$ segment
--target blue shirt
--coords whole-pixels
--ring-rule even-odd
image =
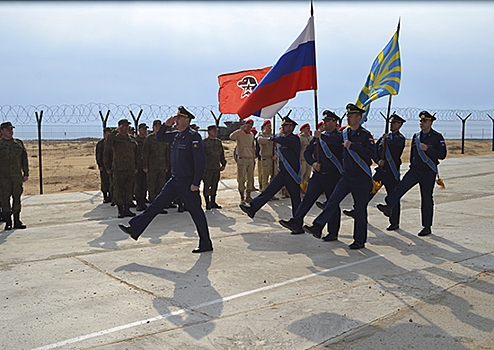
[[[336,158],[337,158],[341,165],[343,165],[343,148],[342,146],[343,140],[341,132],[336,128],[331,132],[322,133],[321,138],[322,142],[325,142],[328,147]],[[319,148],[319,162],[321,165],[320,173],[328,173],[339,172],[338,168],[335,165],[326,155],[323,150],[321,145]],[[312,166],[313,163],[317,162],[317,140],[314,136],[306,148],[304,152],[304,157],[308,164]]]
[[[170,132],[166,132],[171,128],[163,124],[156,134],[156,139],[160,142],[165,142],[170,143],[172,175],[181,178],[190,178],[193,185],[198,186],[203,178],[206,167],[206,155],[204,145],[201,136],[189,127],[181,132],[176,131]]]

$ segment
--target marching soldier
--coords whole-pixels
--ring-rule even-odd
[[[206,169],[203,180],[204,184],[203,194],[206,202],[206,209],[209,210],[212,208],[221,209],[221,206],[216,203],[216,199],[217,189],[220,178],[220,172],[224,170],[227,162],[225,158],[223,146],[221,140],[217,138],[218,131],[216,125],[210,125],[208,128],[208,137],[203,140],[206,156]]]
[[[105,127],[103,131],[104,133],[104,138],[99,141],[96,146],[96,160],[100,174],[101,189],[103,196],[103,203],[107,203],[111,202],[110,185],[110,180],[109,175],[106,170],[104,162],[104,153],[105,141],[108,135],[111,131],[111,128]]]
[[[138,157],[137,155],[138,163],[138,170],[135,176],[134,190],[137,203],[136,211],[143,211],[147,208],[146,203],[147,184],[146,177],[147,174],[143,171],[142,157],[143,153],[143,148],[144,144],[147,134],[148,127],[145,123],[141,123],[138,127],[138,133],[135,139],[138,145]]]
[[[375,161],[379,165],[373,177],[374,182],[380,183],[385,186],[386,191],[388,195],[392,193],[400,180],[400,174],[401,158],[405,145],[405,138],[399,131],[402,126],[406,121],[396,114],[392,114],[390,118],[390,134],[385,134],[377,141],[377,151]],[[390,224],[386,230],[396,230],[399,228],[400,210],[400,204],[398,201],[393,210],[393,214],[389,219]],[[353,217],[353,210],[342,210],[347,215]],[[369,197],[369,202],[376,195],[372,192]],[[379,189],[376,189],[376,194]]]
[[[113,176],[113,181],[114,191],[113,196],[118,209],[118,217],[122,218],[126,216],[131,217],[136,215],[129,210],[133,196],[133,190],[134,176],[137,171],[138,160],[137,157],[137,143],[133,137],[128,134],[130,122],[126,119],[121,119],[118,123],[118,128],[107,136],[105,143],[105,148],[104,155],[107,172]],[[111,153],[113,159],[111,160]]]
[[[304,156],[304,152],[306,148],[310,142],[312,138],[310,132],[311,132],[309,123],[305,123],[305,124],[301,126],[299,135],[301,143],[301,152],[300,156],[301,162],[301,187],[305,194],[311,173],[312,168],[306,161]]]
[[[190,120],[196,118],[180,105],[177,115],[169,118],[160,128],[156,134],[157,141],[170,143],[171,151],[172,177],[165,185],[160,193],[144,212],[129,221],[129,226],[119,224],[119,228],[136,241],[156,215],[171,203],[175,198],[181,197],[195,224],[199,235],[199,247],[191,252],[200,253],[214,250],[210,238],[206,217],[201,207],[201,201],[199,191],[199,186],[204,174],[206,166],[206,157],[203,143],[199,134],[190,128]],[[178,131],[167,132],[175,123]]]
[[[14,229],[24,229],[27,227],[20,221],[21,201],[21,195],[23,191],[23,182],[27,181],[29,176],[29,171],[27,153],[23,143],[20,139],[13,138],[14,126],[9,122],[3,122],[0,126],[2,133],[2,137],[0,140],[0,189],[3,216],[6,223],[5,230],[12,230],[12,213],[14,220]],[[11,205],[11,196],[12,198],[12,208]]]
[[[420,127],[421,131],[415,134],[412,140],[410,156],[410,168],[396,187],[392,193],[385,198],[386,205],[378,204],[377,208],[390,218],[393,216],[397,206],[402,196],[418,183],[420,184],[421,204],[422,230],[417,234],[420,236],[430,235],[433,218],[433,193],[435,180],[438,175],[438,162],[446,157],[447,151],[445,141],[442,135],[438,132],[432,129],[433,121],[437,119],[427,111],[423,111],[419,113],[420,121]],[[437,183],[442,184],[439,178]]]
[[[252,200],[251,193],[254,189],[254,177],[255,155],[254,135],[251,131],[254,123],[253,119],[247,119],[241,127],[230,134],[230,139],[237,141],[237,154],[238,158],[237,163],[237,174],[238,190],[240,194],[241,204]]]
[[[317,238],[321,237],[323,227],[333,216],[336,211],[339,211],[339,204],[346,197],[348,193],[352,193],[355,208],[354,213],[354,242],[348,246],[351,249],[360,249],[365,247],[365,243],[367,239],[367,207],[369,195],[372,188],[372,174],[370,168],[375,152],[374,140],[371,133],[362,127],[360,124],[364,110],[359,108],[353,104],[346,105],[347,112],[348,126],[343,132],[344,147],[343,158],[343,169],[342,176],[338,182],[322,213],[313,221],[313,225],[303,227],[306,232],[312,234]]]
[[[273,136],[271,122],[268,118],[263,123],[261,128],[261,132],[258,137],[258,141],[260,148],[260,155],[261,159],[258,165],[261,169],[261,177],[259,180],[260,186],[260,190],[264,191],[273,178],[274,176],[274,163],[276,158],[274,155],[274,143],[269,139]]]
[[[322,193],[324,192],[327,199],[331,197],[335,187],[341,177],[343,160],[342,157],[343,149],[342,145],[343,141],[341,132],[336,127],[340,119],[336,114],[328,110],[323,112],[323,120],[326,132],[322,134],[320,130],[314,130],[314,137],[307,146],[304,152],[304,157],[307,162],[314,170],[312,176],[309,181],[306,193],[294,216],[289,221],[281,220],[279,222],[282,226],[291,230],[291,234],[300,234],[305,232],[302,227],[305,216]],[[335,210],[327,225],[328,230],[328,234],[322,238],[325,241],[332,241],[337,240],[341,219],[341,213],[339,207]]]
[[[161,121],[156,119],[153,123],[153,133],[147,136],[144,142],[143,147],[142,159],[143,165],[143,170],[147,175],[147,183],[149,195],[149,201],[152,202],[161,191],[167,180],[167,172],[170,168],[169,149],[170,145],[165,142],[158,142],[156,135],[161,126]]]
[[[300,138],[292,133],[297,123],[288,117],[285,117],[282,124],[282,136],[274,136],[269,139],[278,145],[279,165],[279,171],[268,186],[262,193],[247,204],[240,204],[241,210],[245,212],[249,217],[254,218],[256,212],[263,206],[280,190],[285,186],[290,194],[293,216],[300,203]]]

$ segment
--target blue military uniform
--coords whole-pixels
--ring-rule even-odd
[[[252,218],[258,210],[263,206],[280,190],[284,187],[289,191],[292,207],[292,212],[294,216],[296,211],[301,201],[300,198],[300,159],[301,145],[299,137],[292,133],[288,135],[274,136],[269,139],[277,144],[279,159],[279,165],[278,172],[264,191],[258,196],[249,202],[249,206],[240,204],[241,209],[249,214]],[[287,117],[284,118],[283,125],[298,125]]]
[[[294,216],[287,222],[280,219],[280,224],[285,227],[291,229],[293,234],[304,232],[302,228],[303,222],[305,216],[322,193],[324,192],[328,200],[331,196],[337,183],[341,177],[342,167],[343,161],[342,157],[343,149],[342,144],[343,140],[341,132],[337,128],[330,132],[322,133],[319,143],[315,137],[309,143],[304,152],[304,157],[308,164],[311,166],[318,161],[321,165],[320,171],[314,170],[308,184],[305,195]],[[329,236],[336,237],[340,228],[341,218],[341,213],[339,205],[337,209],[329,220],[328,227]],[[339,117],[329,111],[324,111],[325,119],[330,119],[339,121]],[[319,162],[317,156],[318,150],[319,147]]]
[[[363,248],[367,238],[367,206],[370,192],[372,188],[372,180],[370,170],[370,166],[375,155],[375,146],[372,134],[361,126],[354,131],[347,127],[342,133],[348,133],[343,137],[352,142],[350,149],[354,155],[352,155],[348,149],[344,148],[343,153],[343,173],[325,207],[323,211],[313,222],[313,227],[304,226],[304,230],[312,234],[317,237],[321,235],[321,229],[332,217],[339,209],[339,203],[346,197],[348,193],[352,193],[355,208],[354,213],[354,238],[355,242],[349,247],[353,249]],[[364,111],[350,103],[347,107],[347,114],[356,113],[361,115]]]
[[[201,207],[201,200],[199,191],[191,191],[191,185],[199,186],[205,172],[206,166],[206,158],[205,151],[202,139],[200,135],[189,127],[181,132],[176,131],[168,132],[171,127],[163,124],[158,131],[156,135],[156,139],[161,142],[165,142],[170,143],[172,172],[172,176],[155,199],[143,213],[135,217],[129,221],[133,234],[132,236],[135,240],[145,229],[156,215],[171,204],[174,200],[180,197],[192,217],[197,229],[199,237],[199,249],[193,252],[212,250],[212,243],[210,239],[208,226],[204,212]],[[183,116],[180,111],[184,108],[180,106],[178,115]]]
[[[415,135],[412,140],[410,156],[410,168],[401,181],[396,187],[394,191],[385,198],[385,201],[392,210],[386,213],[393,215],[401,197],[418,183],[420,187],[422,225],[426,230],[423,235],[429,234],[433,219],[433,190],[437,172],[420,157],[418,146]],[[435,165],[436,169],[440,159],[444,159],[447,153],[445,141],[442,134],[432,129],[426,135],[421,131],[419,134],[419,142],[428,145],[427,151],[423,151],[428,158]],[[428,112],[424,111],[419,114],[421,119],[435,120],[435,117],[430,115]],[[382,211],[382,204],[377,207]]]

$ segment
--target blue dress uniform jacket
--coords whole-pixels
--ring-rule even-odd
[[[391,194],[394,190],[399,182],[399,179],[396,179],[388,161],[386,159],[386,155],[383,159],[384,150],[383,136],[377,141],[377,151],[375,160],[377,164],[382,159],[386,160],[385,161],[384,167],[380,167],[376,168],[376,172],[373,177],[373,180],[377,182],[381,182],[385,187],[387,194]],[[401,162],[401,158],[406,142],[405,137],[399,132],[389,134],[386,138],[385,144],[389,150],[392,159],[399,173]],[[401,208],[400,207],[400,202],[398,201],[389,220],[391,225],[399,225]],[[369,197],[369,202],[375,195],[371,193]]]
[[[340,169],[327,157],[321,145],[319,145],[319,162],[321,165],[321,171],[314,170],[308,184],[305,196],[303,200],[297,209],[293,221],[301,228],[305,216],[322,193],[324,192],[327,200],[331,196],[337,183],[341,177]],[[342,155],[343,151],[342,144],[343,140],[341,132],[336,129],[334,131],[321,134],[321,142],[324,142],[342,167],[343,161]],[[309,143],[304,152],[304,157],[308,164],[312,166],[317,160],[317,148],[318,143],[315,137]],[[329,233],[337,234],[340,228],[341,216],[339,205],[338,208],[329,220],[327,227]]]
[[[284,187],[289,191],[292,207],[292,214],[295,215],[295,212],[300,203],[300,186],[288,171],[280,158],[278,172],[264,191],[250,202],[250,205],[256,212],[265,204],[280,190]],[[276,136],[270,138],[270,141],[280,145],[280,151],[285,159],[297,175],[300,173],[300,157],[301,147],[300,138],[292,133],[288,135]]]
[[[180,197],[191,216],[196,226],[200,240],[199,241],[199,248],[207,248],[212,247],[212,243],[210,239],[208,226],[204,212],[201,207],[201,200],[199,191],[191,191],[191,185],[199,186],[204,174],[206,166],[206,158],[204,146],[200,135],[189,127],[181,132],[176,131],[170,132],[166,132],[171,128],[163,123],[156,135],[156,139],[161,142],[166,142],[170,144],[171,152],[171,156],[172,176],[155,199],[143,213],[131,219],[129,223],[140,235],[156,215],[171,204],[176,199]]]
[[[339,203],[345,198],[348,193],[352,193],[354,204],[354,240],[361,243],[365,243],[367,239],[367,206],[370,192],[372,188],[372,181],[371,176],[358,165],[345,147],[343,150],[343,173],[326,205],[324,211],[313,221],[321,226],[325,225],[339,209]],[[352,133],[350,128],[348,140],[352,142],[350,149],[355,152],[369,167],[372,163],[372,159],[375,155],[375,147],[374,140],[371,133],[359,125],[359,128]]]
[[[400,183],[396,186],[395,190],[385,198],[386,203],[393,207],[393,213],[395,212],[396,206],[403,195],[418,183],[420,185],[422,226],[431,228],[433,219],[433,190],[437,173],[428,166],[420,157],[418,153],[415,138],[412,139],[410,158],[410,168],[404,176]],[[447,153],[446,146],[443,135],[432,129],[425,135],[420,131],[420,142],[425,144],[429,147],[425,153],[437,166],[440,160],[445,158]]]

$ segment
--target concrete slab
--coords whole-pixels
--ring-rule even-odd
[[[400,230],[386,232],[387,220],[374,206],[385,198],[382,189],[369,205],[369,239],[365,249],[351,252],[347,246],[352,242],[353,220],[343,216],[339,242],[324,242],[307,235],[291,235],[276,222],[291,217],[290,199],[271,201],[251,220],[239,210],[236,180],[221,181],[218,199],[224,209],[206,211],[215,251],[197,256],[189,252],[198,244],[195,229],[189,213],[177,213],[175,208],[166,215],[159,215],[136,243],[116,227],[128,220],[116,218],[116,208],[101,203],[100,192],[69,193],[23,197],[22,219],[29,227],[24,230],[0,231],[0,349],[254,349],[359,349],[436,348],[459,349],[494,348],[494,306],[493,299],[494,243],[492,239],[494,187],[494,155],[445,160],[440,167],[446,190],[436,188],[433,235],[421,239],[416,235],[420,228],[420,204],[418,187],[411,190],[403,199]],[[310,224],[320,210],[313,207],[305,221]],[[350,195],[342,203],[342,208],[352,208]]]

